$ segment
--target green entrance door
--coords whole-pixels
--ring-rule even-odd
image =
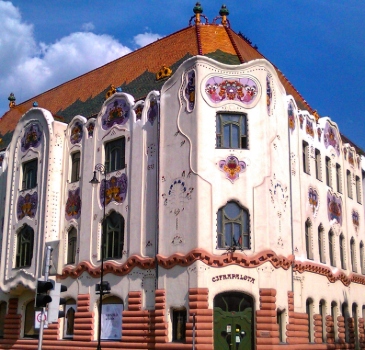
[[[214,301],[214,350],[249,350],[253,349],[252,328],[252,298],[242,293],[232,292],[234,293],[224,293],[217,295]]]

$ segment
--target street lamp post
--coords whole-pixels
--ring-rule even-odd
[[[97,350],[101,350],[101,328],[102,312],[103,294],[110,294],[110,286],[108,282],[103,280],[104,276],[104,239],[106,220],[106,182],[107,184],[106,177],[106,167],[102,164],[96,164],[93,177],[90,182],[92,185],[96,185],[100,183],[97,177],[97,171],[104,177],[103,182],[104,180],[104,186],[103,201],[104,199],[103,208],[103,221],[101,236],[101,259],[100,280],[100,284],[96,286],[96,294],[100,293],[99,303],[98,326],[98,334],[97,338],[98,342],[97,346]]]

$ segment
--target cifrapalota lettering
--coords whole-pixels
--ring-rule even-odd
[[[223,275],[219,275],[215,276],[212,278],[212,282],[215,282],[223,280],[229,280],[234,279],[247,281],[252,283],[253,285],[255,281],[255,279],[251,277],[246,275],[236,274],[225,274]]]

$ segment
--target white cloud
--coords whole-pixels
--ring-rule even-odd
[[[131,49],[123,45],[109,35],[99,35],[89,32],[79,32],[73,33],[52,44],[36,43],[33,33],[33,26],[23,22],[19,10],[10,3],[0,0],[0,92],[0,117],[8,110],[8,103],[7,98],[12,91],[15,95],[18,103],[93,69],[131,52]]]
[[[147,45],[163,37],[158,34],[149,32],[144,32],[146,33],[136,35],[133,39],[136,45],[137,45],[140,47],[146,46]]]
[[[82,30],[87,32],[89,31],[93,31],[95,28],[94,24],[91,22],[86,22],[88,23],[84,23],[82,26]]]

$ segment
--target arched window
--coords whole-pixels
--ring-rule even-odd
[[[320,300],[319,307],[319,311],[321,316],[322,328],[322,342],[325,343],[326,341],[326,304],[324,300]]]
[[[334,234],[332,230],[330,230],[328,235],[329,247],[329,251],[330,265],[332,266],[336,266],[335,257],[335,238]]]
[[[4,336],[4,323],[6,315],[7,309],[7,303],[3,301],[4,302],[0,302],[0,338],[3,338]]]
[[[234,201],[229,201],[225,206],[218,210],[217,216],[218,236],[218,248],[226,248],[235,247],[241,249],[250,249],[249,222],[249,215],[247,210],[241,207]]]
[[[104,259],[112,259],[121,258],[123,253],[124,241],[124,217],[117,213],[113,211],[105,220],[103,223],[103,239]]]
[[[331,304],[331,315],[333,323],[333,330],[334,336],[336,343],[338,340],[338,323],[337,319],[338,315],[338,310],[336,302],[333,301]]]
[[[361,273],[364,274],[365,274],[364,263],[364,244],[362,240],[360,243],[360,263]]]
[[[68,233],[68,237],[67,256],[67,264],[75,264],[76,260],[77,244],[77,231],[75,227],[72,227],[70,231]]]
[[[346,173],[347,179],[347,185],[348,197],[352,199],[353,198],[352,187],[352,175],[350,171],[348,169]]]
[[[310,174],[309,157],[309,144],[305,141],[303,141],[302,146],[302,155],[303,167],[303,171],[308,174]]]
[[[17,235],[17,246],[16,263],[16,267],[20,268],[21,267],[27,267],[31,266],[33,253],[34,233],[33,229],[30,226],[26,225],[20,230]]]
[[[318,246],[320,262],[323,263],[327,262],[326,261],[324,249],[325,243],[324,233],[324,229],[322,225],[321,224],[318,228]]]
[[[108,339],[110,340],[115,339],[120,340],[121,336],[122,326],[123,301],[119,298],[115,296],[111,296],[103,300],[102,307],[102,320],[101,339],[107,340]],[[113,317],[109,316],[113,313]]]
[[[345,258],[345,240],[343,234],[341,234],[339,239],[340,255],[341,268],[344,269],[346,269]]]
[[[346,302],[342,304],[342,316],[344,317],[345,329],[345,342],[348,343],[349,341],[350,336],[349,331],[349,319],[350,315],[349,312],[348,305]]]
[[[353,303],[352,306],[352,315],[354,322],[354,327],[355,349],[359,349],[359,340],[358,323],[358,308],[356,303]]]
[[[308,336],[309,342],[314,342],[314,337],[313,318],[313,300],[309,298],[306,301],[306,312],[308,319]]]
[[[39,337],[39,329],[35,329],[34,326],[35,309],[34,306],[34,300],[31,301],[27,303],[25,310],[24,331],[24,337],[37,338]]]
[[[351,260],[352,270],[353,272],[357,272],[356,259],[356,252],[355,241],[353,237],[352,237],[350,241],[350,248]]]
[[[64,323],[64,338],[72,338],[74,334],[74,325],[75,315],[77,306],[75,300],[71,298],[66,301],[66,305],[64,307],[65,312]]]
[[[305,238],[306,254],[308,259],[313,259],[312,242],[312,226],[310,220],[308,219],[305,224]]]

